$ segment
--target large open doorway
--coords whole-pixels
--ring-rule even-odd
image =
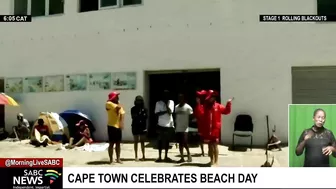
[[[4,128],[5,126],[5,107],[4,105],[0,105],[0,128]],[[0,93],[3,93],[4,91],[5,85],[4,78],[0,78]]]
[[[213,69],[205,70],[201,70],[180,70],[168,71],[150,72],[146,72],[146,84],[145,89],[147,94],[146,99],[148,99],[149,119],[149,124],[148,133],[150,138],[156,137],[155,127],[157,123],[157,119],[154,113],[155,105],[157,101],[158,101],[163,90],[169,90],[171,94],[171,99],[177,104],[177,98],[179,93],[184,93],[188,99],[188,103],[193,107],[195,106],[196,91],[202,89],[208,90],[212,89],[220,92],[220,69]],[[217,100],[220,102],[220,99]]]

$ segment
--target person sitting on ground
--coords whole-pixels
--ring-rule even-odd
[[[91,139],[91,134],[87,124],[86,124],[84,120],[80,120],[76,125],[76,132],[74,136],[72,137],[70,137],[69,144],[70,145],[66,146],[67,149],[71,149],[75,147],[79,147],[84,145],[87,143],[89,144],[93,142],[92,137]]]
[[[44,120],[40,118],[39,120],[38,118],[38,124],[35,126],[33,128],[31,143],[37,147],[41,146],[45,147],[49,144],[53,144],[53,143],[50,139],[50,131],[48,126],[44,124]]]
[[[13,131],[17,140],[21,140],[26,139],[29,137],[30,130],[29,129],[29,122],[24,117],[22,113],[20,113],[17,115],[18,125],[13,127]]]

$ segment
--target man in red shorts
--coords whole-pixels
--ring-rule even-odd
[[[219,153],[218,148],[218,144],[220,140],[221,127],[222,123],[222,117],[221,119],[222,114],[227,115],[231,113],[231,105],[232,99],[227,100],[226,106],[224,106],[216,102],[216,98],[218,97],[218,93],[216,91],[210,90],[209,90],[203,106],[203,113],[204,119],[203,121],[204,127],[202,130],[202,135],[204,139],[204,142],[208,143],[210,160],[210,165],[218,165],[218,157]]]

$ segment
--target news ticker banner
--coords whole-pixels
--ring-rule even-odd
[[[336,22],[336,15],[332,15],[328,16],[324,15],[325,16],[315,15],[259,15],[259,21],[262,22]]]
[[[64,168],[63,187],[66,188],[335,188],[334,175],[336,169],[330,168],[282,168],[268,167],[249,168],[239,167],[235,168],[225,167],[204,168],[194,167],[159,167],[153,168],[141,167],[137,168],[109,167],[83,167],[79,168],[72,167]],[[311,182],[306,180],[313,178]]]
[[[63,168],[63,160],[58,158],[0,158],[0,177],[1,183],[0,188],[9,189],[51,189],[74,188],[335,188],[333,168],[278,168],[274,167],[246,168],[241,167],[233,168],[222,167],[212,168],[182,167],[158,167],[154,168],[146,167],[133,168],[121,167],[67,167]],[[306,180],[313,177],[312,183]]]

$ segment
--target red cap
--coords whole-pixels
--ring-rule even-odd
[[[206,100],[208,100],[212,97],[217,97],[219,95],[218,92],[217,92],[213,90],[209,90],[207,95]]]
[[[82,125],[86,127],[88,127],[88,126],[85,122],[84,120],[80,120],[76,125],[77,126],[82,126]]]
[[[202,91],[198,91],[196,92],[197,96],[203,96],[207,95],[207,91],[205,90],[200,90]]]
[[[108,100],[112,101],[113,100],[121,93],[115,91],[110,93],[109,92],[108,99]]]

